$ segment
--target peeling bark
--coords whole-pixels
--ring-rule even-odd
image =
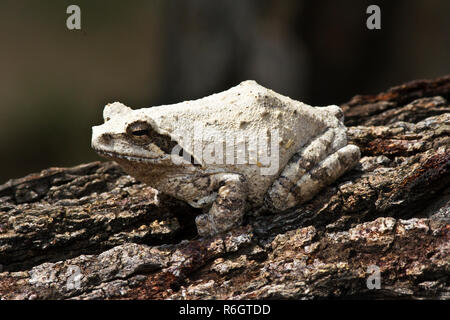
[[[86,164],[71,168],[53,168],[19,179],[11,180],[0,187],[0,274],[0,297],[4,299],[254,299],[277,298],[293,299],[336,298],[412,298],[449,299],[450,249],[450,103],[450,75],[439,79],[414,81],[373,96],[356,96],[343,106],[351,142],[359,146],[362,152],[360,164],[307,203],[283,214],[260,216],[248,215],[243,227],[212,238],[198,238],[193,220],[199,211],[173,199],[159,198],[157,191],[136,181],[111,162]],[[381,289],[368,289],[366,282],[374,265],[381,271]]]

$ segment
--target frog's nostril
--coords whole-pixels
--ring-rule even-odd
[[[112,135],[110,134],[102,134],[100,138],[103,143],[108,144],[109,144],[112,139]]]

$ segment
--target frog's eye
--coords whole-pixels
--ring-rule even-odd
[[[135,137],[146,137],[150,136],[150,133],[152,129],[150,125],[146,122],[142,121],[138,121],[131,124],[127,127],[127,133]]]
[[[144,136],[149,134],[149,130],[143,129],[138,129],[140,130],[135,130],[131,133],[135,136]]]
[[[177,145],[177,142],[172,140],[169,135],[159,134],[148,122],[142,121],[137,121],[128,125],[126,131],[128,136],[132,139],[133,143],[141,145],[149,145],[151,144],[156,146],[164,152],[169,154],[173,148]]]

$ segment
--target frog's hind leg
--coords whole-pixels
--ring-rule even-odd
[[[198,232],[200,236],[208,236],[220,233],[241,225],[243,216],[246,208],[247,193],[248,193],[246,180],[241,174],[218,174],[212,177],[214,185],[218,188],[217,196],[208,213],[202,214],[196,217],[196,223]]]
[[[325,186],[333,182],[345,172],[356,164],[359,160],[360,155],[359,148],[353,145],[347,145],[346,130],[341,128],[330,128],[296,153],[280,175],[279,179],[276,180],[266,194],[265,201],[268,208],[274,211],[282,211],[309,200]]]
[[[360,151],[358,147],[354,145],[347,145],[329,156],[310,171],[300,178],[292,189],[287,199],[286,203],[293,203],[297,204],[305,202],[313,198],[321,189],[337,180],[340,176],[350,169],[359,161],[360,155]]]

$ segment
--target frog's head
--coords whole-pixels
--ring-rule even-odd
[[[178,144],[173,140],[169,134],[159,132],[155,123],[148,114],[140,110],[134,110],[120,103],[116,102],[111,104],[106,105],[103,112],[104,124],[92,127],[92,148],[101,155],[118,161],[123,164],[124,162],[156,164],[169,162],[173,148]]]

